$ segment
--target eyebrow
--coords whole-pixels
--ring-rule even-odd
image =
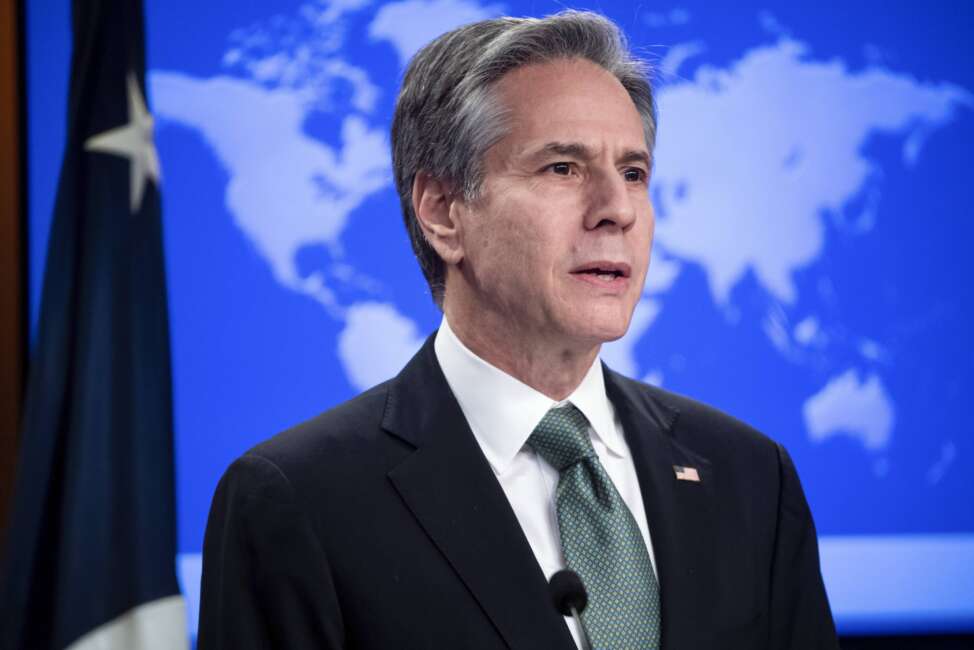
[[[538,159],[552,154],[576,158],[583,160],[592,160],[595,156],[593,150],[584,144],[575,142],[549,142],[527,156],[531,159]],[[649,154],[644,150],[626,150],[616,163],[642,163],[649,168],[653,165]]]

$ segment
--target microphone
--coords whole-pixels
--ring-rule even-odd
[[[549,591],[554,606],[561,615],[573,617],[577,622],[586,647],[593,648],[585,628],[580,618],[580,614],[585,610],[588,600],[587,592],[579,574],[569,569],[565,569],[557,572],[552,576],[549,582]]]

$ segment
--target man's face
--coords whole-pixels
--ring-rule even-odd
[[[586,60],[565,60],[519,68],[502,78],[494,90],[508,112],[510,131],[485,156],[486,175],[481,198],[463,207],[461,229],[463,257],[459,270],[467,276],[477,305],[513,323],[524,336],[574,344],[597,344],[623,336],[643,287],[653,235],[654,217],[647,191],[650,163],[640,116],[624,88],[609,72]]]

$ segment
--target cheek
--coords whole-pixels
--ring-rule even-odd
[[[483,263],[493,271],[504,274],[511,282],[521,282],[525,276],[535,276],[544,265],[547,252],[545,235],[543,231],[543,221],[538,218],[537,207],[526,206],[517,201],[509,200],[498,206],[489,218],[490,222],[485,224],[486,230],[480,238],[486,243],[482,251],[484,255]]]
[[[655,212],[650,204],[643,219],[639,236],[641,239],[641,249],[645,251],[646,256],[648,257],[653,243],[655,231]]]
[[[494,296],[495,300],[507,301],[504,296],[510,294],[523,295],[529,279],[532,274],[531,267],[532,261],[527,240],[530,236],[529,230],[516,219],[508,219],[504,213],[494,212],[486,212],[476,216],[482,220],[469,233],[470,246],[467,251],[468,268],[473,274],[482,291]]]
[[[564,269],[572,255],[575,241],[569,229],[566,217],[572,213],[564,192],[557,196],[549,196],[530,184],[524,187],[510,187],[494,186],[486,189],[491,200],[480,208],[476,223],[472,224],[471,233],[476,241],[476,250],[471,248],[468,257],[481,285],[491,287],[492,292],[510,296],[517,295],[523,302],[525,294],[536,297],[528,302],[539,303],[551,299],[553,294],[559,295],[566,289],[559,285],[559,270]]]
[[[654,229],[655,225],[651,212],[649,217],[644,224],[641,224],[638,231],[634,232],[634,236],[632,240],[632,258],[634,266],[634,273],[637,268],[642,275],[642,277],[637,278],[638,282],[633,283],[632,290],[637,294],[641,294],[645,280],[645,276],[650,265],[651,252],[654,235]]]

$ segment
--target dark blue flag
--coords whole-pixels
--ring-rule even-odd
[[[152,120],[146,108],[142,2],[130,0],[74,0],[73,5],[73,44],[66,145],[50,235],[37,337],[28,383],[19,468],[0,598],[3,649],[175,648],[186,647],[185,614],[175,575],[176,549],[169,333],[159,194],[159,164],[152,138]]]

